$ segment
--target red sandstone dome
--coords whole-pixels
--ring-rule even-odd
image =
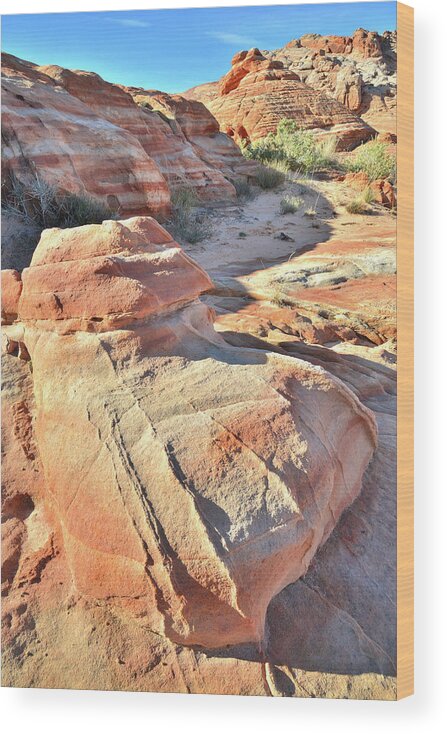
[[[299,127],[315,131],[320,136],[330,133],[337,138],[338,149],[350,149],[372,137],[374,130],[334,99],[302,82],[296,73],[284,67],[280,61],[269,60],[257,48],[237,54],[233,59],[233,67],[220,81],[218,95],[207,105],[220,124],[223,130],[233,137],[253,141],[275,131],[280,120],[286,118],[295,120]]]

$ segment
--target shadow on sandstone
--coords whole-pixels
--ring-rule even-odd
[[[346,675],[373,674],[396,675],[396,565],[395,542],[396,522],[395,407],[396,377],[393,369],[362,357],[335,353],[329,349],[296,342],[294,355],[323,366],[350,386],[365,404],[375,410],[379,428],[379,447],[365,474],[361,494],[344,513],[328,540],[315,556],[305,576],[287,587],[272,599],[267,611],[264,650],[252,644],[204,652],[209,657],[227,657],[313,671]],[[249,335],[237,334],[237,340],[248,342],[253,349],[266,350],[266,343]],[[273,351],[290,354],[288,342],[286,351],[276,346]]]

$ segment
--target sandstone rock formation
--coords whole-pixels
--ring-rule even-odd
[[[198,196],[203,199],[219,198],[219,190],[226,191],[226,198],[231,198],[234,194],[233,186],[228,182],[235,179],[255,176],[257,165],[243,158],[239,148],[232,139],[220,130],[218,122],[203,103],[177,95],[169,95],[159,91],[128,88],[135,101],[146,110],[153,110],[152,114],[158,113],[174,133],[190,150],[190,155],[184,158],[186,162],[176,162],[172,155],[154,155],[171,185],[184,185],[186,174],[189,181],[194,181],[194,173],[188,170],[188,161],[198,157],[204,170],[202,187],[194,183]],[[212,197],[213,189],[212,176],[216,177],[217,182],[214,186],[216,193]]]
[[[395,132],[396,98],[396,32],[386,32],[381,36],[376,33],[359,29],[350,37],[307,35],[293,41],[281,49],[265,53],[269,59],[280,62],[287,68],[295,72],[301,80],[313,88],[320,90],[344,104],[348,109],[357,113],[375,129],[381,132]]]
[[[282,68],[294,73],[299,80],[315,90],[335,99],[351,112],[356,113],[376,131],[395,133],[396,99],[396,32],[385,32],[381,35],[359,28],[352,36],[322,36],[315,34],[307,34],[291,41],[282,48],[276,50],[257,52],[256,57],[259,63],[264,57],[264,67],[273,70]],[[229,81],[240,78],[244,67],[248,69],[251,52],[244,51],[234,56],[232,69],[221,81],[197,86],[184,93],[188,98],[203,101],[218,118],[219,107],[216,101]],[[282,72],[277,78],[288,78]],[[301,125],[302,114],[297,118]]]
[[[108,604],[174,642],[211,648],[252,641],[263,645],[266,608],[274,595],[305,572],[318,547],[329,537],[343,510],[356,498],[377,440],[374,417],[339,380],[306,362],[252,349],[231,347],[213,330],[211,310],[196,298],[213,285],[205,274],[152,218],[136,218],[67,230],[44,231],[30,267],[23,271],[18,315],[32,362],[32,407],[24,403],[25,418],[33,410],[34,421],[25,432],[35,460],[44,467],[46,511],[54,530],[41,553],[52,558],[55,546],[67,560],[77,594],[84,599]],[[19,543],[11,527],[11,586],[24,575]]]
[[[209,108],[227,134],[237,139],[252,141],[263,137],[270,132],[275,132],[279,121],[284,118],[294,119],[300,127],[314,131],[320,137],[329,133],[337,138],[337,145],[340,150],[348,150],[372,137],[374,131],[360,119],[351,113],[341,104],[324,93],[303,83],[295,72],[285,67],[281,61],[268,58],[257,49],[253,49],[238,54],[233,58],[231,70],[220,80],[218,96],[208,103]]]
[[[91,108],[59,86],[35,65],[5,54],[2,57],[2,117],[3,121],[2,156],[4,171],[12,170],[21,178],[37,172],[45,181],[71,192],[86,192],[125,212],[150,213],[163,216],[169,212],[170,198],[168,186],[155,161],[146,154],[138,140],[122,128],[95,114]]]
[[[291,42],[291,46],[296,45],[300,47],[322,50],[326,53],[335,54],[347,54],[358,55],[365,58],[376,57],[382,56],[381,40],[379,34],[375,32],[371,32],[360,28],[355,31],[352,37],[346,36],[324,36],[317,34],[307,34],[300,37],[297,42]]]
[[[208,110],[199,103],[188,101],[177,95],[172,97],[139,89],[125,89],[105,81],[95,73],[69,70],[58,66],[38,66],[4,53],[2,66],[3,116],[2,156],[5,173],[10,170],[24,180],[27,175],[37,173],[50,183],[72,192],[85,192],[101,199],[123,214],[149,213],[162,218],[170,212],[170,189],[180,186],[191,186],[200,200],[207,201],[234,198],[235,190],[230,179],[251,175],[254,167],[243,158],[236,144],[219,131],[218,125]]]

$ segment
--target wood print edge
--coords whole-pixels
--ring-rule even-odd
[[[397,3],[397,74],[398,82],[397,105],[397,169],[399,201],[397,223],[397,330],[398,334],[397,467],[397,700],[411,695],[414,691],[414,500],[413,494],[414,426],[413,391],[414,371],[413,303],[414,299],[414,233],[413,229],[414,185],[413,156],[414,132],[414,11],[412,7]]]

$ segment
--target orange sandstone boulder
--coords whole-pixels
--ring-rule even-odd
[[[363,474],[376,448],[376,425],[372,414],[339,379],[306,361],[228,344],[214,331],[211,310],[197,298],[212,285],[206,273],[186,256],[166,232],[149,217],[43,233],[30,267],[23,272],[23,287],[18,310],[33,365],[35,442],[45,472],[45,492],[56,518],[77,595],[123,610],[138,624],[180,643],[214,648],[246,641],[262,642],[267,605],[275,594],[304,574],[318,547],[329,537],[340,516],[360,492]],[[11,527],[11,554],[19,542]]]
[[[18,304],[22,288],[22,284],[20,274],[15,270],[10,269],[6,270],[1,270],[1,316],[2,324],[10,324],[16,319],[18,310]]]
[[[350,173],[346,174],[343,178],[344,181],[358,190],[363,190],[368,187],[369,187],[376,202],[390,208],[395,208],[397,201],[395,191],[393,186],[389,180],[385,179],[378,179],[371,182],[366,173],[359,171],[361,172]]]

